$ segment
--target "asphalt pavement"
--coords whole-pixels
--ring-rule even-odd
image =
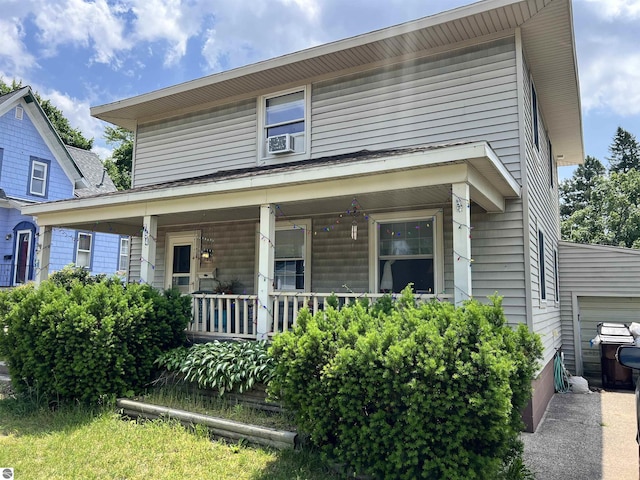
[[[639,450],[636,441],[636,412],[634,391],[604,391],[585,394],[554,394],[541,423],[535,433],[523,433],[522,438],[525,445],[524,455],[525,463],[536,475],[536,480],[637,480],[639,476]]]

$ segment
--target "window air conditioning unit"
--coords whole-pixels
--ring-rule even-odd
[[[294,151],[294,139],[291,134],[283,134],[279,135],[273,136],[267,138],[267,150],[269,154],[273,154],[290,153]]]

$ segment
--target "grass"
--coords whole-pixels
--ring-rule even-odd
[[[174,421],[146,421],[122,420],[113,408],[89,409],[78,406],[69,406],[53,411],[24,399],[0,398],[0,466],[14,468],[16,478],[33,479],[143,479],[154,478],[173,479],[196,478],[275,480],[338,478],[320,460],[314,452],[277,451],[265,448],[211,441],[205,428],[186,429]]]

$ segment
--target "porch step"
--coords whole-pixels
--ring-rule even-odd
[[[0,375],[9,376],[9,371],[7,366],[5,362],[4,361],[0,361]]]

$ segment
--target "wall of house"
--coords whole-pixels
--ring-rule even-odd
[[[565,364],[571,373],[576,373],[576,347],[573,335],[580,333],[574,322],[579,314],[579,304],[574,302],[586,297],[600,299],[603,305],[607,302],[616,303],[616,298],[620,299],[620,303],[628,303],[627,299],[634,298],[636,303],[640,300],[640,251],[624,248],[595,245],[583,245],[560,241],[559,246],[560,272],[560,302],[562,337]],[[640,321],[635,317],[627,317],[623,322]],[[600,321],[619,321],[611,316]]]
[[[256,147],[257,126],[256,113],[256,101],[254,98],[207,110],[196,114],[139,126],[136,137],[134,187],[202,175],[221,170],[227,170],[255,165],[257,152]]]
[[[92,260],[90,272],[93,274],[105,274],[109,275],[113,274],[118,270],[119,252],[119,235],[91,232],[93,236],[92,242]],[[77,231],[68,229],[54,228],[52,234],[52,239],[49,268],[49,272],[59,271],[66,266],[73,264],[75,260],[77,244]]]
[[[556,350],[562,346],[560,307],[559,298],[556,298],[556,258],[560,236],[559,215],[559,207],[556,168],[548,142],[554,143],[545,126],[544,114],[538,101],[538,127],[539,139],[537,147],[534,140],[532,93],[531,85],[532,79],[525,61],[523,65],[524,129],[525,134],[526,186],[524,193],[527,198],[529,239],[527,255],[530,266],[530,288],[533,330],[541,335],[544,348],[544,364],[551,360]],[[546,299],[542,299],[541,290],[541,278],[539,254],[539,229],[544,233],[544,275]]]
[[[28,111],[24,108],[22,120],[17,119],[13,108],[0,117],[0,146],[3,150],[2,167],[0,174],[0,187],[5,191],[6,195],[14,198],[39,202],[69,198],[73,197],[73,185],[39,133],[29,116]],[[31,156],[50,161],[48,176],[48,193],[46,197],[31,195],[28,191],[28,184],[31,174]]]
[[[470,141],[488,141],[508,167],[517,180],[520,176],[515,50],[513,37],[503,40],[438,56],[375,69],[311,84],[311,157],[316,158],[368,149],[399,148],[429,144],[445,144]],[[257,98],[253,98],[186,116],[138,126],[134,172],[135,186],[139,186],[257,165]],[[287,155],[278,157],[278,161],[287,161]]]

